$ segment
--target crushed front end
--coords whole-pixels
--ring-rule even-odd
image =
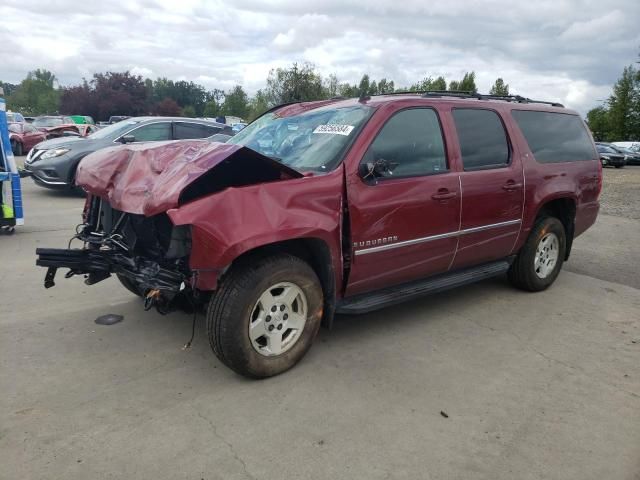
[[[47,268],[44,285],[49,288],[55,285],[54,280],[58,268],[67,268],[66,278],[76,275],[86,275],[86,285],[94,284],[116,274],[122,283],[130,289],[140,294],[145,300],[145,308],[155,307],[162,313],[170,310],[174,300],[180,293],[191,294],[191,273],[188,260],[191,247],[191,235],[189,226],[174,226],[165,212],[150,217],[115,210],[107,201],[95,196],[89,196],[85,205],[82,224],[78,225],[69,245],[76,241],[82,242],[84,247],[62,249],[38,248],[36,264]]]

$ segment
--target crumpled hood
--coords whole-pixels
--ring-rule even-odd
[[[77,170],[76,183],[92,194],[108,200],[112,207],[125,212],[150,216],[158,214],[179,206],[180,202],[232,187],[285,179],[303,177],[301,173],[253,150],[239,145],[213,142],[205,140],[129,144],[101,149],[87,156],[81,161]],[[191,191],[185,192],[189,186]]]

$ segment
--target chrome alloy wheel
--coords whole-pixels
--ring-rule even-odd
[[[308,310],[306,296],[300,287],[295,284],[287,282],[280,282],[270,287],[261,294],[252,311],[249,323],[249,337],[253,347],[260,354],[266,356],[275,356],[284,353],[293,347],[302,334],[307,318]]]
[[[549,232],[542,237],[537,247],[534,259],[534,269],[536,274],[539,278],[543,279],[552,273],[558,260],[559,254],[559,239],[555,233]]]

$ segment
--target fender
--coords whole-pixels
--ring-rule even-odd
[[[340,289],[342,268],[340,232],[343,175],[342,166],[330,173],[283,181],[238,187],[231,187],[219,192],[197,199],[178,208],[168,210],[167,214],[175,225],[190,225],[192,229],[192,244],[189,267],[195,272],[194,287],[203,290],[215,290],[219,276],[239,256],[256,248],[283,241],[307,238],[321,239],[329,248],[336,284]]]

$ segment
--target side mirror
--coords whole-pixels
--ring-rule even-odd
[[[135,136],[133,135],[125,135],[121,137],[120,137],[119,141],[124,144],[131,143],[135,142]]]
[[[363,180],[372,181],[373,183],[377,183],[377,179],[393,176],[393,172],[399,164],[382,158],[379,158],[372,162],[367,162],[361,165],[361,169],[360,173]]]

